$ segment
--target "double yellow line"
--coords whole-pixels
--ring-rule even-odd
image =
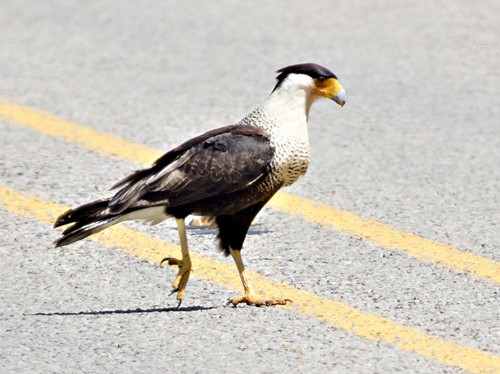
[[[272,298],[278,296],[292,299],[293,303],[285,307],[302,314],[311,316],[349,332],[373,341],[387,343],[406,351],[412,352],[443,363],[476,373],[494,373],[500,371],[500,358],[479,350],[449,342],[416,329],[398,324],[388,319],[367,313],[342,303],[319,297],[308,292],[277,282],[272,279],[250,271],[253,287],[264,297]],[[92,238],[109,248],[117,248],[128,254],[157,263],[165,256],[175,256],[179,251],[178,247],[124,226],[115,226]],[[36,197],[23,194],[9,187],[0,185],[0,204],[6,210],[16,215],[52,224],[59,213],[69,208]],[[194,266],[193,275],[212,283],[240,292],[241,282],[234,265],[220,262],[201,254],[191,251]]]
[[[357,237],[374,244],[385,249],[402,251],[422,261],[433,263],[442,267],[486,278],[500,285],[500,264],[492,260],[396,229],[376,221],[365,219],[348,212],[335,209],[329,206],[283,192],[279,192],[269,203],[268,207],[285,213],[298,215],[307,221],[322,225],[333,230]],[[0,100],[0,117],[11,123],[20,125],[50,136],[63,139],[69,142],[77,144],[106,156],[113,156],[142,164],[150,164],[164,153],[163,152],[141,145],[125,141],[114,136],[96,131],[22,105],[7,102]]]
[[[484,373],[500,372],[500,358],[486,352],[452,343],[410,327],[400,325],[390,320],[358,310],[342,303],[322,298],[307,292],[280,283],[256,273],[251,273],[253,287],[265,297],[285,296],[294,300],[293,304],[287,307],[299,313],[309,315],[347,331],[374,341],[387,343],[397,347],[471,372]],[[288,194],[280,193],[271,202],[271,208],[285,212],[299,215],[306,220],[324,225],[335,230],[358,236],[383,248],[402,250],[415,257],[445,267],[469,273],[499,283],[499,266],[496,262],[392,228],[374,221],[366,220],[358,216]],[[79,144],[107,156],[115,156],[142,163],[149,163],[159,156],[160,152],[85,128],[24,106],[0,101],[0,118],[45,134]],[[176,246],[120,225],[94,237],[104,245],[118,248],[127,253],[155,262],[178,251]],[[14,214],[52,224],[56,215],[68,208],[33,196],[28,196],[6,186],[0,186],[0,202],[6,210]],[[193,253],[195,276],[231,289],[240,290],[240,281],[234,267],[197,253]],[[458,256],[459,260],[451,257]]]

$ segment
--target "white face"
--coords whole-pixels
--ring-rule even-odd
[[[289,125],[296,123],[299,127],[306,124],[310,109],[313,103],[320,98],[327,98],[333,100],[343,107],[345,100],[345,94],[339,81],[333,77],[321,79],[321,78],[316,79],[306,74],[294,73],[290,73],[286,77],[272,93],[264,105],[270,111],[278,115],[282,121],[286,121]]]
[[[345,93],[342,86],[338,80],[334,78],[318,79],[311,78],[310,76],[303,74],[295,74],[293,73],[288,75],[286,79],[281,83],[280,91],[291,93],[294,91],[303,91],[310,95],[311,99],[316,99],[322,97],[334,100],[341,106],[345,104]]]

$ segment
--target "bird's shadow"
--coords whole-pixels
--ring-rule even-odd
[[[144,308],[128,309],[105,310],[91,311],[65,312],[42,312],[26,314],[32,316],[75,316],[98,315],[107,315],[130,314],[139,314],[154,313],[177,312],[189,312],[209,310],[219,308],[217,307],[190,306],[192,307],[177,307],[152,308],[142,309]]]

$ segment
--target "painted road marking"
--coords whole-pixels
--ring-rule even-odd
[[[269,203],[273,209],[290,214],[298,215],[308,222],[320,224],[335,231],[359,237],[363,240],[374,244],[385,249],[402,251],[424,262],[433,263],[445,268],[456,270],[465,273],[471,271],[477,276],[486,278],[500,284],[500,263],[468,252],[462,251],[451,246],[443,244],[409,233],[391,227],[376,221],[365,219],[351,213],[334,209],[327,205],[283,192],[274,197]]]
[[[327,299],[276,281],[252,271],[248,272],[256,291],[266,298],[285,297],[294,301],[285,307],[302,315],[308,315],[348,332],[372,341],[385,343],[415,354],[475,373],[491,373],[500,372],[500,358],[484,351],[453,343],[411,327],[401,325],[389,319],[365,312],[340,302]],[[108,247],[117,248],[126,253],[156,263],[166,256],[175,256],[180,251],[179,247],[124,226],[115,226],[93,237],[97,241]],[[64,206],[32,196],[29,196],[9,187],[0,185],[0,204],[7,211],[13,214],[52,225],[58,215],[69,208]],[[241,292],[241,283],[235,266],[215,260],[208,256],[192,252],[193,268],[193,276],[233,291]]]
[[[270,208],[290,214],[296,214],[307,221],[323,225],[332,230],[349,235],[357,236],[384,249],[401,251],[422,261],[467,274],[471,274],[500,284],[500,262],[490,259],[399,230],[379,222],[362,218],[351,213],[335,209],[329,206],[283,192],[279,192],[268,204]],[[161,151],[127,141],[108,134],[104,134],[99,132],[33,109],[29,107],[0,100],[0,118],[14,124],[20,125],[36,131],[80,145],[106,156],[113,156],[125,159],[139,164],[149,164],[162,155]]]

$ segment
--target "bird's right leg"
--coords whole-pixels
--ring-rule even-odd
[[[244,290],[244,296],[239,297],[235,297],[229,300],[227,305],[232,304],[234,308],[241,303],[246,303],[247,305],[251,305],[259,307],[265,306],[280,305],[285,305],[292,300],[288,299],[267,299],[257,298],[250,284],[247,272],[244,266],[241,256],[241,251],[230,248],[230,253],[234,260],[237,267]]]
[[[164,262],[168,262],[168,265],[174,266],[178,266],[179,270],[177,275],[172,283],[173,289],[172,293],[177,292],[177,299],[180,305],[183,299],[184,294],[189,278],[192,266],[187,243],[187,239],[185,227],[185,223],[184,219],[176,219],[180,241],[181,251],[182,255],[182,259],[180,259],[169,257],[165,257],[160,263],[160,267]]]

